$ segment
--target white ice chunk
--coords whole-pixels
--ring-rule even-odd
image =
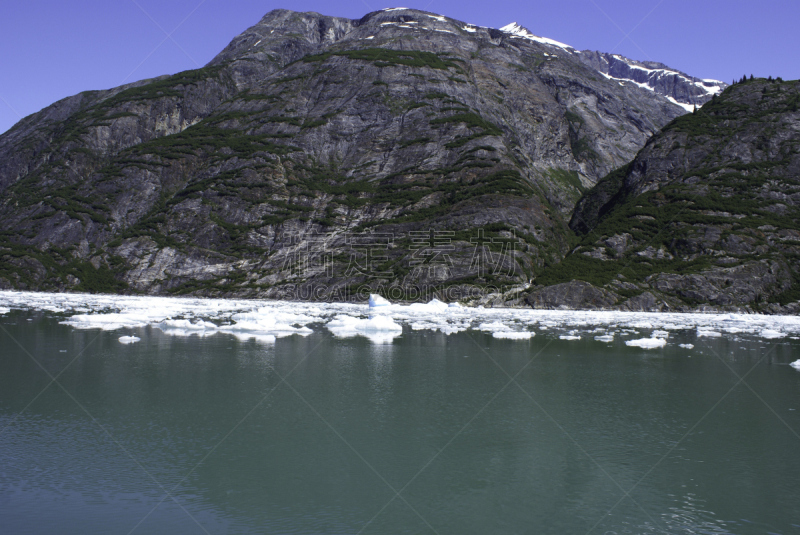
[[[721,337],[723,332],[764,340],[777,336],[800,337],[800,316],[770,316],[758,314],[711,314],[513,309],[447,305],[438,300],[410,305],[393,304],[370,308],[365,304],[341,303],[314,303],[236,299],[179,298],[165,297],[42,293],[35,292],[0,291],[0,310],[41,310],[52,314],[65,309],[73,313],[62,322],[75,328],[108,330],[154,326],[169,334],[208,336],[219,332],[256,334],[275,337],[310,333],[314,324],[323,324],[341,315],[363,320],[371,310],[390,316],[398,327],[405,325],[451,333],[472,329],[484,330],[490,333],[529,330],[534,326],[538,330],[554,329],[556,333],[575,337],[585,333],[593,337],[600,334],[603,327],[625,338],[641,338],[640,329],[655,336],[657,330],[673,333],[680,330],[695,330],[698,336]]]
[[[10,312],[10,309],[5,307],[0,307],[0,314],[6,314]]]
[[[135,336],[122,336],[118,339],[120,343],[125,344],[130,344],[141,341],[140,340],[140,338]]]
[[[581,338],[580,336],[571,334],[563,334],[565,335],[560,335],[559,338],[563,340],[580,340]]]
[[[288,336],[294,334],[305,336],[314,332],[307,327],[297,327],[293,326],[298,320],[297,315],[290,313],[274,311],[267,308],[260,308],[255,312],[234,314],[231,318],[236,324],[222,326],[218,330],[234,334],[248,333],[254,335]]]
[[[687,349],[693,349],[695,345],[688,343],[684,344],[679,344],[679,347]]]
[[[407,307],[408,310],[417,313],[425,313],[438,315],[448,309],[448,305],[436,298],[434,298],[427,303],[413,303]]]
[[[377,315],[367,319],[363,318],[359,318],[347,315],[338,315],[326,324],[326,328],[332,332],[336,337],[345,338],[357,336],[365,336],[377,343],[385,343],[389,342],[402,333],[402,326],[396,322],[389,316]]]
[[[609,334],[605,335],[595,336],[594,339],[598,341],[605,342],[613,342],[614,340],[614,335],[612,334]]]
[[[704,329],[698,328],[696,333],[697,337],[720,337],[722,336],[720,332],[711,330],[709,329]]]
[[[663,338],[665,339],[669,337],[669,332],[662,330],[654,330],[651,335],[652,338]]]
[[[641,339],[628,340],[624,343],[629,346],[639,347],[648,349],[662,347],[666,345],[666,340],[663,338],[645,338]]]
[[[482,323],[478,325],[477,330],[493,332],[510,331],[510,327],[509,327],[501,322],[495,321],[496,322]]]
[[[799,359],[789,364],[793,367],[798,370],[800,370],[800,359]]]
[[[503,339],[521,340],[528,339],[532,338],[535,334],[535,333],[528,331],[499,331],[491,333],[494,338]]]
[[[166,320],[154,325],[157,328],[166,334],[174,336],[190,336],[195,335],[203,337],[217,333],[217,326],[213,323],[201,320],[194,322],[184,319],[177,320]]]
[[[387,306],[391,305],[391,302],[381,296],[377,294],[370,294],[369,299],[369,307],[371,308],[378,307]]]
[[[109,313],[107,314],[96,314],[74,315],[62,323],[66,324],[78,329],[93,329],[98,328],[104,330],[116,330],[125,327],[131,328],[136,327],[143,327],[153,322],[154,317],[145,313]]]
[[[768,329],[764,329],[759,333],[762,338],[772,339],[785,337],[786,335],[785,333],[775,330]]]

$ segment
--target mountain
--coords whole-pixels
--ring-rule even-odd
[[[550,39],[537,36],[515,22],[505,26],[500,30],[519,37],[566,50],[578,56],[585,64],[611,80],[615,80],[621,85],[630,84],[652,91],[689,111],[702,105],[729,85],[717,80],[695,78],[657,62],[642,62],[630,59],[620,55],[591,51],[577,51],[573,47]]]
[[[687,112],[679,103],[704,102],[695,79],[667,69],[645,82],[621,82],[622,70],[592,66],[597,57],[513,26],[502,30],[480,27],[424,11],[398,8],[369,13],[359,21],[277,9],[237,37],[204,68],[68,97],[22,120],[0,138],[0,286],[10,288],[354,300],[370,290],[408,299],[435,291],[451,300],[508,291],[498,301],[521,297],[529,281],[569,253],[575,237],[568,225],[577,199],[604,176],[630,161],[656,131]],[[636,77],[639,63],[621,59]]]
[[[790,313],[800,312],[800,88],[798,81],[751,79],[731,86],[694,113],[677,118],[649,140],[633,161],[605,177],[577,203],[570,225],[582,239],[562,262],[541,273],[529,301],[535,306],[561,306],[615,308],[634,310],[730,310]]]

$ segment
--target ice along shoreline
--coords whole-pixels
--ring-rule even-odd
[[[436,331],[447,335],[465,331],[481,331],[503,340],[522,341],[544,334],[564,340],[592,340],[601,344],[623,339],[627,345],[650,349],[663,347],[671,342],[672,334],[678,331],[694,331],[696,338],[751,337],[767,340],[800,339],[800,317],[752,314],[597,311],[467,307],[435,300],[407,305],[393,304],[375,295],[368,304],[334,303],[179,297],[164,297],[0,291],[0,314],[7,314],[14,310],[40,311],[59,316],[62,323],[77,329],[100,329],[120,332],[123,343],[135,343],[133,329],[153,327],[173,336],[208,336],[221,333],[268,343],[285,336],[306,336],[322,328],[341,338],[363,336],[375,343],[390,343],[407,329],[415,331]],[[692,344],[681,344],[689,350]]]

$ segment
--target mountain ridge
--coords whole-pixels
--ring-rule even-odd
[[[535,290],[532,302],[541,306],[577,285],[591,303],[577,306],[657,310],[736,310],[744,312],[796,313],[800,312],[800,240],[800,184],[800,82],[753,78],[735,84],[694,113],[676,119],[654,136],[631,162],[603,179],[578,202],[569,225],[582,239],[556,269],[542,275],[541,284],[550,288]]]
[[[354,299],[362,288],[449,293],[450,299],[491,298],[498,302],[517,303],[529,282],[568,253],[574,238],[568,225],[574,206],[584,191],[610,172],[629,162],[655,132],[686,111],[653,90],[601,76],[578,51],[416,10],[394,9],[370,13],[357,20],[275,9],[237,37],[205,67],[102,92],[90,92],[68,98],[24,120],[0,138],[0,187],[5,197],[1,205],[0,282],[4,287],[176,294]]]

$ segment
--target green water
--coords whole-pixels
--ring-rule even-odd
[[[149,328],[135,331],[142,341],[126,346],[117,341],[122,332],[78,331],[40,314],[17,312],[0,318],[0,530],[15,534],[160,533],[440,533],[606,534],[611,533],[800,533],[800,373],[786,364],[800,357],[798,340],[695,339],[694,333],[674,333],[666,348],[649,350],[626,347],[623,342],[565,341],[543,333],[527,341],[498,340],[480,331],[446,335],[408,330],[390,345],[374,345],[364,338],[335,339],[322,328],[310,336],[281,338],[269,346],[225,336],[179,338]],[[682,337],[696,346],[691,351],[677,347]]]

